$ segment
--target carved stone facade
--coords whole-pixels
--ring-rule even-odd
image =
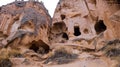
[[[79,41],[86,40],[87,42],[92,41],[98,40],[96,41],[99,42],[99,40],[106,41],[106,40],[108,41],[114,39],[119,39],[120,37],[120,30],[119,26],[120,24],[118,19],[120,19],[119,14],[119,10],[120,2],[117,0],[85,0],[60,0],[55,11],[55,13],[53,17],[53,27],[52,31],[54,35],[53,38],[54,39],[56,40],[57,36],[57,34],[60,34],[61,32],[61,36],[59,38],[61,37],[62,38],[68,39],[68,42],[75,41]],[[60,40],[55,41],[55,43],[59,43],[63,40],[58,39]],[[95,44],[93,43],[92,42],[88,44]],[[68,37],[64,37],[64,33],[66,36]],[[115,18],[116,17],[118,18]],[[55,37],[56,35],[56,38]]]

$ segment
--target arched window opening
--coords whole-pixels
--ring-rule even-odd
[[[74,26],[74,35],[77,36],[81,35],[81,33],[79,27],[80,26]]]
[[[98,34],[105,31],[107,28],[103,21],[104,20],[98,20],[100,21],[96,22],[95,27],[96,33]]]
[[[63,33],[62,37],[67,40],[69,40],[69,38],[67,34],[65,33]]]

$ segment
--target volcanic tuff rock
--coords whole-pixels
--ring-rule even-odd
[[[35,46],[38,47],[41,45],[46,47],[46,48],[50,47],[48,46],[49,42],[49,39],[48,39],[50,31],[51,22],[51,18],[50,15],[49,15],[47,10],[44,6],[42,2],[32,1],[15,1],[15,2],[5,5],[4,4],[1,8],[0,6],[0,43],[1,47],[6,47],[10,45],[15,47],[22,46],[26,46],[28,48],[34,44],[38,43],[40,43]]]
[[[65,32],[68,37],[65,38],[68,39],[73,39],[71,40],[76,39],[74,40],[79,39],[84,39],[89,40],[94,38],[101,34],[102,37],[102,34],[100,33],[103,33],[103,38],[106,40],[110,40],[118,38],[120,38],[120,31],[119,24],[120,26],[119,19],[120,19],[119,14],[120,11],[118,10],[120,9],[119,6],[120,6],[119,3],[120,3],[119,0],[68,0],[70,1],[66,0],[60,0],[55,11],[55,13],[53,19],[53,33],[56,34],[63,32],[63,35]],[[60,30],[58,29],[59,27],[60,29]]]
[[[4,66],[23,67],[74,67],[72,66],[79,67],[120,67],[120,33],[120,27],[119,29],[120,21],[120,1],[118,0],[60,0],[56,8],[54,15],[52,19],[51,18],[48,13],[42,2],[34,1],[35,0],[23,1],[25,0],[20,1],[16,0],[16,1],[6,5],[1,6],[0,9],[0,65],[4,67]]]
[[[118,0],[60,0],[58,4],[53,17],[52,28],[52,42],[56,43],[67,42],[66,40],[70,41],[71,42],[72,40],[72,43],[78,41],[83,41],[83,40],[87,41],[88,44],[92,44],[93,45],[101,43],[101,41],[107,41],[111,40],[118,39],[120,38],[120,30],[119,25],[120,25],[119,21],[120,17],[120,1]],[[80,45],[80,42],[79,43]]]
[[[60,0],[58,4],[53,17],[51,33],[52,33],[51,37],[52,41],[51,39],[52,44],[50,45],[57,46],[62,46],[60,45],[69,46],[76,46],[81,48],[78,48],[84,52],[84,51],[93,52],[91,51],[99,53],[102,49],[104,49],[103,52],[105,51],[105,54],[109,55],[113,55],[112,56],[117,54],[117,56],[118,58],[120,54],[119,51],[120,51],[119,48],[120,42],[119,44],[120,34],[119,35],[120,31],[119,25],[120,25],[119,21],[120,17],[120,1],[118,0]],[[112,44],[110,45],[108,44],[112,42]],[[118,62],[119,65],[120,61],[118,60],[119,64]],[[97,67],[95,66],[94,66],[92,67]],[[102,67],[104,67],[103,65]],[[107,67],[106,65],[105,67]],[[111,64],[112,66],[112,63]]]

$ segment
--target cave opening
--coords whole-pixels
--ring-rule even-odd
[[[100,33],[105,31],[107,28],[103,21],[104,20],[100,20],[97,22],[96,23],[94,27],[97,34],[101,34]]]
[[[31,50],[32,50],[37,53],[41,54],[45,54],[49,52],[50,48],[48,45],[41,40],[37,41],[34,41],[32,42],[30,47],[28,48]]]
[[[58,22],[54,23],[53,27],[52,28],[52,32],[61,33],[64,31],[68,30],[67,29],[65,22],[61,21],[62,22]]]
[[[49,45],[44,42],[41,40],[39,40],[39,43],[40,47],[38,53],[46,54],[47,53],[51,50],[50,49]]]
[[[81,33],[79,27],[80,26],[74,26],[74,35],[77,36],[81,35]]]
[[[29,49],[34,50],[32,51],[37,52],[39,48],[36,44],[32,44]]]
[[[60,15],[62,20],[63,20],[67,17],[66,16],[62,14],[63,15]]]
[[[62,38],[63,38],[67,40],[69,40],[69,38],[67,34],[65,33],[63,33]]]

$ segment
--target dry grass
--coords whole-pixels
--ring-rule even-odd
[[[8,48],[4,48],[0,50],[0,59],[4,59],[14,57],[22,57],[22,56],[19,50],[15,49]]]
[[[7,48],[2,48],[0,51],[0,67],[12,67],[13,64],[12,63],[9,59],[9,58],[14,57],[21,57],[23,55],[21,55],[19,50]]]
[[[114,39],[116,40],[112,40],[107,43],[106,46],[101,49],[103,51],[104,51],[106,56],[112,58],[110,59],[117,60],[118,61],[118,65],[115,67],[120,67],[120,39]]]
[[[61,46],[63,47],[56,47],[55,51],[54,49],[53,52],[50,57],[48,57],[46,61],[44,63],[46,64],[50,62],[54,62],[58,64],[63,64],[71,62],[75,60],[76,58],[77,60],[78,55],[73,53],[72,51],[73,50],[68,47],[67,47]]]

